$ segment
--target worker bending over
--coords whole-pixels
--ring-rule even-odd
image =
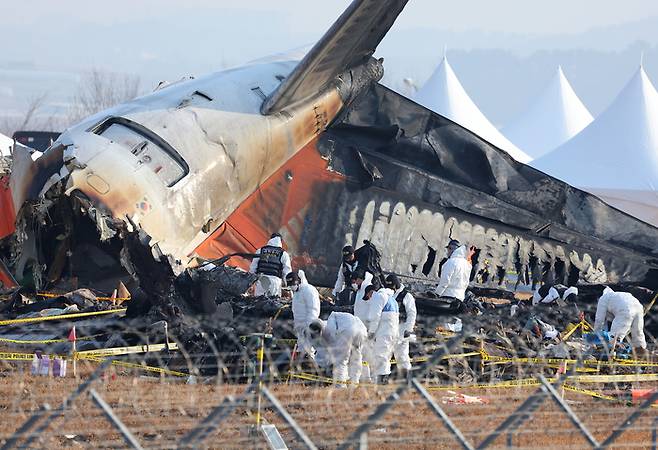
[[[386,288],[378,289],[371,285],[366,288],[364,298],[369,304],[368,338],[371,346],[370,354],[366,356],[371,376],[375,375],[377,384],[387,384],[391,371],[390,362],[394,346],[399,336],[399,314],[398,305],[390,290]]]
[[[458,241],[453,239],[451,240],[446,248],[448,260],[442,265],[440,280],[434,292],[440,297],[450,302],[463,301],[469,284],[472,269],[471,258],[475,251],[474,247],[468,249]]]
[[[631,343],[638,353],[645,356],[647,346],[643,329],[644,325],[644,312],[642,304],[632,294],[625,292],[615,292],[607,286],[598,301],[594,326],[594,331],[601,331],[605,329],[607,320],[612,319],[612,324],[610,328],[610,333],[614,338],[614,347],[623,340],[630,331],[631,335]]]
[[[281,296],[282,281],[292,270],[290,256],[283,248],[281,237],[279,233],[274,233],[266,245],[255,252],[259,256],[253,259],[250,268],[250,272],[258,274],[260,278],[256,281],[254,296],[268,295],[269,296]]]
[[[288,273],[286,277],[286,282],[293,293],[292,304],[294,331],[297,338],[297,346],[300,353],[300,359],[307,355],[313,357],[315,352],[308,338],[308,334],[307,330],[310,323],[319,318],[320,312],[320,301],[319,294],[316,288],[308,283],[303,270],[299,270]]]
[[[360,380],[363,363],[362,349],[367,337],[367,331],[365,325],[356,317],[348,313],[338,312],[332,312],[326,322],[319,319],[314,320],[308,325],[310,338],[313,345],[323,357],[318,359],[319,365],[332,365],[332,377],[336,382],[344,383],[348,380],[356,385]]]
[[[400,322],[398,338],[393,348],[393,353],[400,375],[404,378],[409,378],[411,369],[411,360],[409,354],[409,348],[410,340],[414,330],[417,316],[417,311],[414,297],[406,288],[395,274],[389,274],[386,279],[386,286],[394,291],[393,296],[398,305]]]

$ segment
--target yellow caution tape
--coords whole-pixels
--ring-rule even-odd
[[[546,358],[512,358],[508,357],[492,356],[483,351],[482,352],[482,358],[488,365],[509,363],[526,364],[561,364],[565,363],[572,364],[579,362],[574,359]],[[582,365],[589,366],[593,365],[600,366],[615,366],[638,367],[658,367],[658,363],[639,360],[624,360],[616,359],[612,361],[586,360],[581,361]]]
[[[19,344],[46,344],[68,342],[68,338],[51,339],[41,340],[32,340],[18,339],[0,338],[0,342],[12,343]],[[94,339],[94,338],[103,335],[98,333],[97,335],[81,337],[76,338],[77,341],[81,341]]]
[[[513,380],[489,384],[456,385],[446,386],[431,386],[427,387],[427,391],[441,391],[446,390],[469,389],[493,389],[506,388],[521,387],[538,386],[542,384],[539,381],[533,378],[529,378],[525,379]],[[549,383],[555,381],[555,379],[549,379]]]
[[[123,361],[114,360],[111,364],[115,365],[130,368],[138,369],[153,372],[182,377],[188,376],[188,374],[158,367],[148,366],[140,364]],[[9,361],[32,361],[34,357],[34,353],[4,352],[0,352],[0,360]],[[77,359],[82,360],[86,360],[96,362],[102,362],[104,358],[98,355],[86,353],[81,355],[77,354]],[[71,358],[67,355],[44,355],[44,357],[48,357],[51,359],[60,358],[70,360]]]
[[[611,375],[582,375],[569,377],[569,381],[576,381],[582,383],[600,383],[633,382],[658,381],[658,374],[615,374]]]
[[[144,365],[136,363],[132,363],[124,361],[113,360],[112,365],[148,371],[151,372],[181,377],[186,377],[190,375],[185,373],[157,367]],[[81,359],[97,362],[102,362],[104,358],[100,357],[87,355]]]
[[[163,343],[164,344],[154,344],[112,348],[102,349],[98,349],[76,352],[75,354],[78,358],[82,358],[87,355],[99,357],[110,356],[117,356],[131,354],[141,353],[158,352],[167,349],[167,345],[169,350],[178,350],[178,347],[176,343],[171,343],[167,344]]]
[[[105,315],[109,314],[122,313],[126,311],[126,307],[121,309],[117,309],[102,311],[79,313],[59,315],[55,316],[37,317],[26,318],[20,319],[16,319],[6,320],[0,321],[0,326],[19,324],[28,323],[35,323],[37,322],[78,318],[85,317],[89,317],[99,315]]]
[[[35,355],[32,353],[28,353],[8,352],[0,352],[0,360],[7,361],[31,361]]]
[[[131,297],[96,297],[95,296],[96,300],[109,301],[122,302],[127,301],[131,299]],[[36,296],[47,298],[55,298],[64,296],[66,294],[49,293],[45,292],[41,292],[36,294],[38,295]]]
[[[593,391],[575,387],[570,385],[564,384],[563,387],[566,390],[583,394],[593,397],[602,399],[607,400],[616,401],[620,401],[613,397]]]

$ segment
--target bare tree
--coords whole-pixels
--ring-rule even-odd
[[[82,76],[78,93],[74,96],[71,109],[69,116],[70,123],[74,123],[85,117],[118,104],[136,97],[139,93],[140,81],[139,77],[135,75],[121,74],[104,71],[95,68]]]
[[[48,94],[44,93],[28,100],[27,107],[21,115],[17,116],[4,116],[0,122],[0,132],[6,135],[11,136],[16,130],[24,130],[29,128],[36,129],[43,129],[48,125],[48,121],[45,121],[37,116],[39,112],[43,107]]]

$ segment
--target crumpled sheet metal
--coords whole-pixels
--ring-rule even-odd
[[[436,280],[444,257],[444,247],[451,237],[480,248],[472,280],[482,285],[499,286],[504,280],[510,288],[517,282],[535,285],[540,282],[575,283],[635,282],[650,287],[658,284],[658,230],[608,206],[596,198],[518,162],[457,125],[378,85],[350,109],[344,118],[284,165],[228,218],[225,226],[197,251],[208,258],[262,246],[271,232],[280,231],[296,266],[304,268],[310,281],[320,285],[333,286],[341,257],[340,250],[346,244],[359,245],[368,238],[383,252],[382,269],[424,281]],[[382,177],[372,177],[374,167]]]

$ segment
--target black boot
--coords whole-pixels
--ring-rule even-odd
[[[381,385],[385,385],[389,383],[389,375],[379,375],[381,376],[377,376],[377,384]]]

